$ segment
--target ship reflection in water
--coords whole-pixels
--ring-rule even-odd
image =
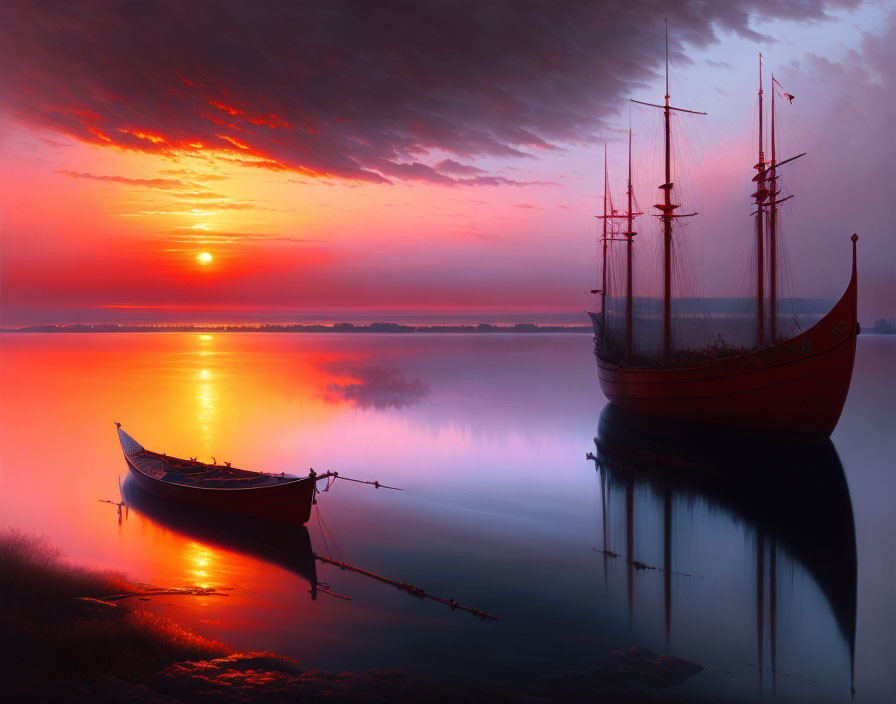
[[[662,619],[667,643],[700,640],[699,650],[743,648],[744,664],[756,667],[760,694],[766,684],[776,690],[779,677],[817,679],[841,670],[850,680],[833,700],[845,699],[853,686],[857,595],[857,565],[855,531],[851,501],[841,463],[832,442],[752,436],[632,414],[608,404],[600,416],[594,459],[601,487],[600,545],[604,566],[604,578],[613,599],[610,577],[624,570],[624,595],[633,624],[640,618]],[[732,581],[731,561],[742,561],[743,580]]]

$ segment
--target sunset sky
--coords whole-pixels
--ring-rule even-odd
[[[787,176],[786,188],[796,195],[783,216],[790,247],[788,278],[798,295],[836,298],[848,280],[849,234],[860,233],[860,321],[896,316],[891,205],[894,189],[896,15],[890,2],[745,0],[737,3],[643,0],[622,3],[492,2],[32,2],[3,0],[0,14],[0,326],[61,322],[240,322],[458,316],[471,320],[533,314],[567,320],[594,304],[596,220],[603,188],[603,143],[608,143],[614,196],[621,203],[629,116],[636,136],[636,193],[645,211],[654,201],[659,176],[647,172],[656,116],[649,108],[630,108],[629,98],[662,103],[663,18],[669,17],[673,104],[710,114],[680,121],[692,154],[679,162],[701,166],[692,185],[680,188],[702,217],[681,233],[683,247],[694,254],[705,295],[739,295],[750,254],[746,223],[753,151],[757,54],[796,99],[781,110],[781,150],[808,153]],[[652,249],[654,218],[644,218],[641,243]]]

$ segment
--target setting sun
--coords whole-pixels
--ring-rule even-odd
[[[207,265],[209,264],[214,260],[211,254],[207,252],[201,252],[196,256],[196,260],[202,265]]]

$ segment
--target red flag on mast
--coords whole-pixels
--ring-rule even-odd
[[[787,99],[792,104],[795,96],[791,94],[784,91],[780,83],[773,76],[772,80],[775,87],[777,91],[780,96]]]

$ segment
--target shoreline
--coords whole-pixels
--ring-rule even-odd
[[[75,333],[107,334],[124,333],[268,333],[323,334],[331,333],[344,334],[463,334],[467,333],[486,334],[494,333],[505,334],[538,334],[593,333],[592,326],[539,325],[528,323],[518,323],[510,325],[496,325],[481,323],[474,325],[409,325],[394,323],[374,323],[366,324],[337,323],[331,324],[248,325],[157,325],[119,325],[101,324],[43,325],[18,328],[0,328],[0,333],[17,334],[50,333],[54,334]]]

